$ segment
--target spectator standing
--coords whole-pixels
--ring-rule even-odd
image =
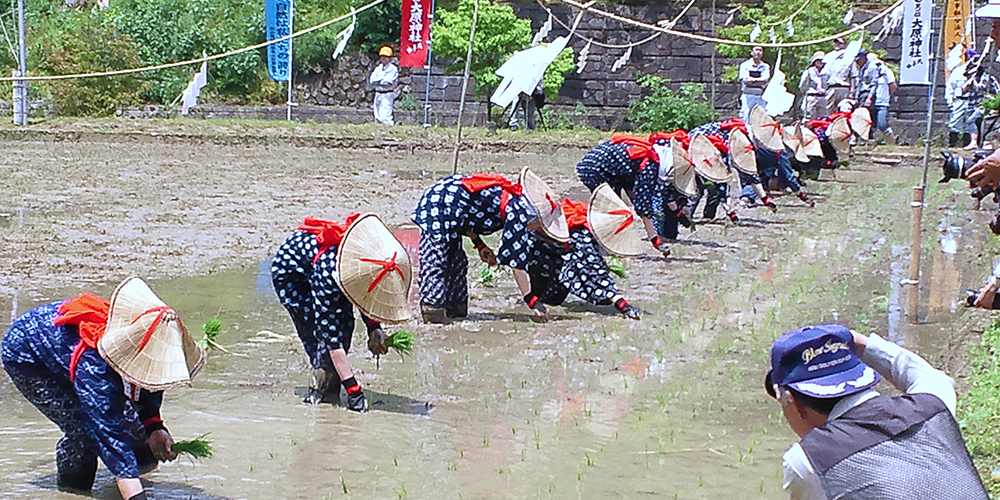
[[[895,91],[897,87],[895,76],[890,68],[873,54],[869,54],[870,64],[874,65],[872,72],[874,76],[874,90],[869,95],[868,100],[862,104],[870,108],[873,119],[873,126],[870,134],[870,139],[874,139],[874,134],[876,129],[882,132],[893,145],[897,142],[888,120],[888,112],[891,96]]]
[[[821,51],[816,51],[813,56],[809,67],[802,74],[799,87],[803,94],[802,104],[803,118],[807,120],[817,119],[827,115],[827,81],[829,76],[824,70],[824,61],[825,53]]]
[[[847,44],[843,38],[837,38],[834,42],[834,49],[823,58],[828,78],[826,90],[827,108],[826,116],[832,115],[838,111],[837,106],[839,102],[850,97],[851,65],[849,61],[840,62],[841,59],[849,57],[846,50]]]
[[[373,105],[375,119],[386,125],[394,126],[393,115],[393,109],[395,94],[398,78],[398,69],[392,62],[392,48],[385,46],[379,49],[380,63],[370,75],[369,83],[374,86],[375,95]]]
[[[764,52],[762,46],[754,46],[750,51],[751,58],[740,64],[739,69],[739,78],[741,82],[741,106],[740,117],[745,123],[749,123],[750,113],[755,106],[765,107],[766,103],[762,97],[765,88],[770,78],[770,66],[762,60]]]

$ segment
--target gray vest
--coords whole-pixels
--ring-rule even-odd
[[[852,408],[841,416],[810,432],[801,440],[800,444],[820,478],[827,497],[832,500],[989,500],[980,478],[971,460],[957,423],[941,400],[932,394],[909,394],[895,397],[881,395]]]

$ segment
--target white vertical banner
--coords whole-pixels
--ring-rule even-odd
[[[930,85],[929,74],[931,51],[930,47],[931,17],[934,3],[930,0],[905,0],[903,6],[903,37],[901,47],[901,59],[899,71],[899,84],[919,84]]]

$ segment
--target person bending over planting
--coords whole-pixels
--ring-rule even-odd
[[[173,440],[160,415],[163,391],[175,386],[188,384],[205,362],[205,353],[188,334],[177,314],[157,297],[141,279],[133,277],[121,282],[108,302],[86,292],[70,300],[50,303],[32,309],[13,322],[2,342],[2,364],[15,386],[34,406],[65,433],[56,446],[57,485],[62,492],[87,493],[94,487],[98,456],[114,476],[122,499],[143,500],[147,498],[138,476],[154,469],[159,461],[172,461],[177,455],[172,448]]]
[[[657,232],[655,221],[663,219],[666,209],[663,202],[662,194],[666,184],[655,145],[657,134],[653,134],[648,139],[624,135],[615,135],[611,141],[601,143],[589,151],[576,167],[577,174],[582,183],[592,192],[606,182],[619,197],[625,192],[633,203],[637,214],[641,216],[647,237],[654,247],[665,256],[669,256],[671,250],[665,238]],[[670,139],[669,134],[664,134],[665,138]]]
[[[618,255],[633,256],[641,254],[641,240],[634,226],[634,214],[608,185],[603,185],[594,192],[591,207],[584,203],[564,199],[561,204],[570,232],[569,242],[564,245],[550,244],[540,241],[533,242],[532,255],[525,268],[531,284],[527,302],[537,301],[549,305],[561,305],[570,292],[594,305],[613,305],[626,318],[638,320],[641,312],[629,303],[620,292],[615,282],[610,268],[599,245]]]
[[[408,254],[375,214],[348,215],[344,223],[307,218],[277,250],[271,266],[272,281],[279,301],[288,311],[314,371],[313,384],[303,401],[312,404],[322,402],[339,403],[340,397],[339,381],[347,393],[347,409],[359,412],[367,411],[367,401],[348,360],[355,323],[354,306],[358,308],[369,333],[368,348],[375,355],[387,354],[386,337],[380,322],[394,322],[406,320],[411,316],[407,303],[411,271]]]
[[[500,251],[510,255],[513,247],[520,248],[526,232],[541,230],[534,209],[524,197],[521,184],[512,182],[499,174],[452,175],[435,183],[421,197],[410,219],[421,228],[419,244],[420,259],[419,282],[421,309],[424,321],[431,323],[438,323],[467,316],[468,309],[467,258],[462,246],[462,236],[470,238],[481,260],[489,265],[498,265],[497,255],[482,241],[481,236],[501,231]],[[538,317],[543,316],[544,305],[532,309]]]
[[[970,457],[955,418],[956,398],[953,380],[917,355],[873,334],[866,337],[841,325],[821,325],[802,328],[779,337],[771,347],[771,368],[764,379],[767,393],[778,400],[788,424],[800,438],[783,456],[784,488],[792,500],[859,499],[893,499],[984,500],[988,497]],[[898,396],[881,395],[873,389],[881,374],[902,393]]]

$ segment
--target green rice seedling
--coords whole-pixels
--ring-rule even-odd
[[[202,339],[195,342],[205,350],[217,348],[228,353],[230,352],[215,341],[217,337],[221,332],[222,322],[219,318],[208,318],[203,325],[203,330],[204,334]]]
[[[204,439],[208,434],[206,433],[194,439],[190,440],[174,442],[171,448],[176,454],[184,454],[196,459],[210,458],[213,454],[211,445],[211,441]]]
[[[485,266],[480,269],[479,280],[480,284],[486,287],[494,287],[496,284],[496,273],[491,266]]]
[[[406,330],[400,330],[388,336],[387,336],[385,344],[388,348],[394,349],[402,357],[412,352],[414,341],[414,335],[410,332]]]
[[[612,255],[607,257],[609,268],[613,274],[623,279],[627,279],[627,274],[623,264],[620,258]]]

